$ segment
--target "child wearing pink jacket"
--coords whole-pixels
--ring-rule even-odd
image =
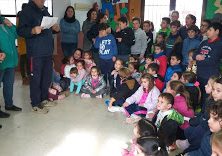
[[[185,86],[182,82],[178,81],[170,81],[167,86],[166,91],[166,92],[171,93],[174,97],[174,103],[173,108],[177,111],[182,115],[184,116],[184,119],[189,118],[195,117],[194,116],[194,112],[191,107],[189,101],[189,94],[186,90]],[[180,126],[181,129],[185,129],[189,127],[189,122],[187,121],[185,121],[183,125]]]

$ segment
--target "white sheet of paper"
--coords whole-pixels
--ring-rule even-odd
[[[58,19],[58,17],[53,17],[43,16],[42,22],[41,23],[41,27],[43,27],[43,29],[48,29],[52,27],[53,25],[57,23]]]

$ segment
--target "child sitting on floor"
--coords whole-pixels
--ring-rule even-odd
[[[168,148],[169,146],[169,149],[170,151],[173,146],[172,146],[175,142],[176,141],[176,137],[179,126],[180,125],[184,123],[184,121],[183,116],[176,111],[172,108],[174,103],[174,97],[169,93],[162,93],[158,98],[157,109],[158,111],[154,117],[152,121],[154,122],[157,127],[158,131],[158,137],[165,143]]]
[[[90,73],[86,78],[84,85],[82,87],[82,92],[81,97],[84,98],[88,98],[92,97],[101,98],[103,97],[103,94],[105,94],[105,90],[106,84],[104,80],[103,75],[102,76],[100,72],[98,68],[99,67],[93,66]]]
[[[134,135],[134,136],[131,142],[132,144],[129,151],[129,149],[123,149],[122,154],[122,156],[136,156],[135,151],[136,153],[136,147],[135,149],[136,141],[137,139],[141,137],[156,137],[157,135],[157,130],[154,124],[152,124],[152,122],[146,119],[142,119],[138,121],[134,127],[133,131]]]
[[[83,84],[84,84],[85,80],[86,72],[84,68],[84,62],[83,60],[79,60],[77,63],[77,67],[72,68],[70,71],[70,93],[72,93],[74,89],[75,84],[77,87],[75,94],[79,94],[80,91]]]
[[[96,65],[92,57],[92,53],[89,51],[85,51],[84,54],[85,68],[88,74],[89,73],[90,74],[91,69],[93,66],[97,66]]]
[[[143,117],[152,118],[156,110],[156,108],[158,97],[160,93],[160,92],[156,86],[154,84],[154,79],[152,75],[148,74],[144,74],[141,78],[141,87],[138,88],[138,89],[133,95],[126,99],[125,103],[123,104],[125,115],[130,118],[135,119],[139,117]]]

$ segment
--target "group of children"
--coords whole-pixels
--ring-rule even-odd
[[[127,63],[118,57],[116,39],[111,33],[109,26],[104,23],[98,25],[99,35],[93,41],[95,48],[98,48],[99,56],[99,62],[95,64],[91,51],[83,51],[77,48],[72,55],[64,59],[60,74],[54,71],[53,82],[49,90],[50,100],[54,100],[63,99],[67,94],[67,89],[71,93],[75,91],[76,95],[80,94],[80,98],[102,98],[109,95],[109,99],[105,100],[109,112],[122,112],[126,117],[126,123],[136,123],[134,133],[133,146],[131,150],[125,149],[122,155],[136,155],[135,152],[145,155],[167,155],[167,151],[175,150],[177,148],[182,150],[184,154],[192,156],[199,155],[210,155],[217,152],[220,145],[214,137],[214,147],[212,152],[210,140],[212,134],[214,136],[221,135],[222,107],[222,77],[211,76],[217,72],[216,70],[220,56],[216,47],[216,49],[210,44],[215,43],[215,46],[220,47],[221,43],[220,36],[221,30],[216,22],[209,25],[207,36],[208,38],[207,42],[203,42],[204,36],[198,36],[199,30],[195,25],[194,19],[187,30],[187,34],[179,35],[180,22],[176,21],[169,23],[168,18],[162,18],[163,22],[162,27],[157,36],[156,43],[150,46],[150,51],[146,54],[144,58],[139,55],[129,55]],[[208,74],[211,74],[204,92],[201,86],[206,85],[201,82],[197,82],[198,78],[206,79]],[[206,71],[206,66],[209,71]],[[166,25],[167,29],[163,26]]]

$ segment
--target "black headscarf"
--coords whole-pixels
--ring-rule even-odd
[[[68,6],[66,9],[64,16],[64,20],[69,23],[72,23],[76,21],[75,16],[75,11],[73,7],[72,6]],[[72,17],[70,18],[68,17],[66,12],[67,12],[68,9],[72,8],[70,9],[72,9],[74,13]]]

